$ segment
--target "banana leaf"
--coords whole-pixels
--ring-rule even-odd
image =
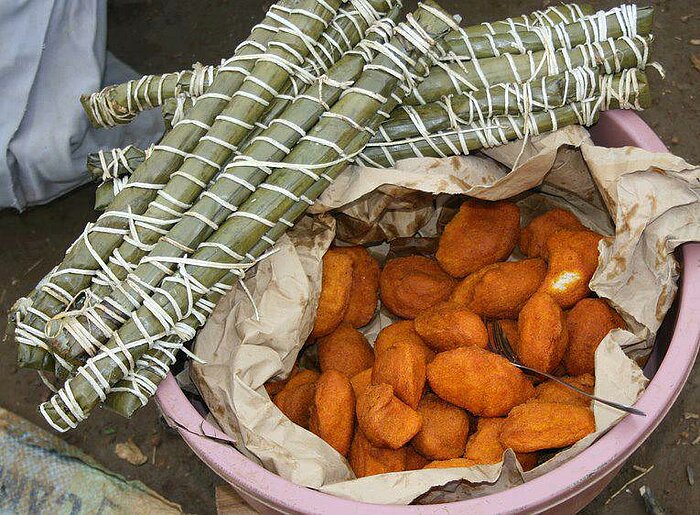
[[[139,264],[135,271],[119,265],[111,266],[113,276],[126,280],[115,289],[107,279],[100,285],[97,280],[93,282],[92,295],[96,298],[104,298],[102,303],[89,307],[77,317],[61,318],[57,324],[61,329],[51,342],[52,350],[76,365],[76,358],[99,348],[98,342],[106,341],[134,309],[139,307],[141,298],[160,284],[176,265],[173,260],[187,255],[203,241],[243,203],[255,188],[267,178],[270,170],[254,163],[281,160],[308,130],[312,128],[330,104],[335,103],[342,93],[362,72],[363,68],[374,55],[373,46],[385,44],[394,22],[391,17],[373,26],[368,38],[355,49],[347,52],[327,73],[309,86],[270,127],[251,143],[244,153],[234,158],[185,216],[164,237],[154,232],[153,241],[141,236],[141,243],[156,243],[150,253],[127,242],[119,248],[119,255],[130,263]],[[354,18],[346,18],[356,29],[347,41],[356,42],[367,29],[367,23],[359,14]],[[164,258],[172,261],[169,266],[158,261]],[[383,10],[389,8],[392,4],[376,5]],[[392,18],[398,17],[399,8],[392,11]],[[148,253],[148,259],[141,260]]]
[[[275,168],[263,185],[185,262],[180,262],[177,273],[165,279],[161,285],[114,335],[99,354],[89,359],[51,400],[41,405],[40,410],[48,422],[58,431],[66,431],[85,418],[98,403],[106,399],[106,393],[135,366],[135,361],[160,339],[167,336],[180,320],[189,315],[193,305],[232,270],[241,269],[243,257],[296,201],[321,174],[341,172],[352,157],[345,152],[361,150],[378,126],[377,113],[392,109],[401,101],[399,94],[408,94],[413,82],[418,82],[427,74],[428,68],[423,58],[454,23],[450,16],[431,1],[420,4],[416,14],[397,27],[390,43],[376,47],[379,54],[365,69],[353,87],[347,89],[335,105],[323,115],[317,124],[294,148],[283,162],[269,165]],[[359,150],[349,148],[361,134]]]
[[[172,129],[154,149],[153,154],[136,169],[133,175],[132,187],[122,190],[95,224],[90,224],[67,252],[66,257],[51,277],[32,298],[32,306],[27,309],[26,316],[18,313],[14,318],[19,366],[41,369],[53,368],[53,360],[45,340],[45,324],[73,302],[76,294],[89,286],[96,270],[105,265],[105,261],[128,233],[130,222],[137,222],[159,190],[179,167],[227,104],[232,94],[238,90],[247,74],[252,70],[261,52],[272,38],[276,37],[289,9],[297,5],[297,0],[281,0],[278,4],[273,5],[265,19],[254,27],[249,38],[237,47],[233,58],[229,60],[226,72],[218,74],[210,89],[189,112],[188,117]]]
[[[443,61],[465,61],[499,56],[503,54],[521,54],[549,49],[569,48],[586,43],[591,43],[623,37],[648,36],[653,29],[653,7],[638,8],[634,5],[624,5],[605,11],[600,11],[596,14],[579,18],[570,23],[554,25],[533,26],[527,30],[506,32],[494,35],[467,36],[467,31],[451,33],[446,37],[443,46],[446,52]]]
[[[518,55],[506,55],[473,61],[444,63],[439,61],[430,71],[430,80],[422,82],[404,103],[411,105],[420,105],[436,101],[448,94],[457,94],[487,88],[493,85],[503,83],[522,83],[576,68],[598,68],[602,74],[611,74],[618,73],[624,69],[637,68],[644,69],[648,62],[650,44],[653,37],[634,36],[617,39],[610,39],[594,44],[588,43],[579,45],[571,49],[562,48],[553,52],[543,51]]]
[[[620,77],[613,80],[609,90],[600,97],[573,103],[548,111],[534,112],[525,117],[501,116],[485,121],[478,121],[449,130],[425,136],[421,135],[406,139],[367,145],[362,153],[358,158],[358,162],[366,166],[381,168],[394,166],[399,160],[416,157],[444,157],[466,155],[476,149],[499,145],[515,139],[521,139],[527,134],[532,136],[574,124],[589,126],[596,122],[600,112],[610,108],[627,108],[644,109],[650,105],[650,96],[646,77],[642,75],[638,79],[637,89],[629,89],[617,99],[613,95],[619,94],[619,86],[626,80]],[[600,81],[606,81],[605,77]]]

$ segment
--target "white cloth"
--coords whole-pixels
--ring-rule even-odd
[[[28,206],[45,203],[88,181],[85,165],[87,154],[99,150],[133,144],[145,146],[153,142],[162,130],[159,110],[144,114],[127,126],[108,130],[92,128],[79,102],[80,94],[99,90],[102,84],[110,84],[136,77],[135,72],[106,52],[106,0],[0,0],[0,7],[0,127],[0,208],[9,207],[22,210]]]

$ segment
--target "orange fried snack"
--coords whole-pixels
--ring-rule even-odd
[[[403,447],[406,451],[406,464],[405,469],[406,471],[413,470],[418,470],[424,468],[430,461],[417,452],[410,446]]]
[[[350,377],[372,366],[374,362],[374,354],[373,350],[362,333],[358,331],[345,321],[327,336],[320,338],[318,346],[318,360],[321,371],[337,370]]]
[[[464,453],[464,457],[480,464],[488,464],[500,462],[505,449],[498,439],[506,418],[480,418],[477,423],[477,430],[469,438]]]
[[[356,328],[365,326],[370,322],[377,308],[380,269],[379,264],[364,247],[360,246],[352,247],[338,247],[333,250],[351,257],[353,264],[353,277],[349,303],[344,320]]]
[[[536,387],[536,394],[535,398],[537,401],[567,404],[572,404],[584,406],[590,406],[591,399],[555,381],[550,380],[542,383]],[[593,375],[587,373],[574,377],[561,377],[562,380],[590,394],[594,392],[595,380]]]
[[[558,208],[549,211],[533,219],[521,232],[519,246],[523,253],[530,257],[542,257],[545,252],[545,245],[548,238],[554,234],[562,230],[578,231],[586,229],[576,216],[564,209]]]
[[[367,387],[371,384],[372,368],[369,368],[356,374],[350,378],[351,385],[353,389],[354,393],[356,399],[360,397],[364,392]]]
[[[442,268],[454,277],[463,277],[486,266],[506,259],[517,245],[520,229],[520,211],[516,205],[508,201],[489,202],[470,199],[462,204],[458,213],[446,226],[440,239],[436,257]]]
[[[558,304],[547,293],[536,293],[527,303],[521,311],[518,321],[519,343],[514,348],[522,364],[543,372],[550,373],[554,371],[562,360],[567,347],[568,339],[565,316]]]
[[[402,447],[397,450],[377,447],[371,444],[365,437],[360,429],[356,429],[352,442],[348,458],[349,463],[357,478],[386,473],[402,471],[406,469],[407,461],[407,447]]]
[[[427,371],[428,380],[431,388],[441,398],[463,408],[476,415],[488,417],[496,417],[505,415],[514,407],[526,401],[534,395],[534,388],[525,375],[507,360],[500,356],[475,346],[470,346],[439,353],[428,366]]]
[[[316,383],[319,377],[317,372],[310,370],[303,370],[298,373],[289,379],[284,387],[274,398],[274,404],[294,423],[306,429],[309,427],[309,410],[313,402],[316,387]]]
[[[564,358],[564,365],[568,373],[574,375],[586,373],[594,373],[595,365],[595,352],[599,344],[610,331],[616,328],[626,328],[626,323],[603,299],[581,299],[570,311],[567,316],[567,325],[569,341],[569,346]]]
[[[557,449],[571,445],[587,435],[595,431],[595,422],[592,410],[587,407],[567,404],[532,401],[516,407],[509,413],[500,435],[501,443],[517,452],[531,452],[547,449]]]
[[[598,265],[598,243],[602,239],[601,235],[588,230],[578,231],[564,231],[555,232],[546,242],[546,254],[545,258],[548,262],[548,271],[539,289],[553,297],[562,308],[569,308],[585,297],[590,293],[589,283]]]
[[[421,414],[423,423],[421,428],[412,441],[413,447],[422,455],[432,460],[442,460],[459,457],[463,454],[469,430],[469,418],[465,411],[445,401],[434,395],[430,394],[422,398],[416,410]]]
[[[380,292],[383,305],[393,313],[402,318],[413,319],[422,311],[448,298],[456,284],[455,280],[443,271],[437,262],[424,256],[408,256],[393,259],[387,262],[380,276]]]
[[[547,272],[546,263],[541,259],[529,259],[521,261],[496,263],[486,267],[466,277],[454,290],[451,297],[451,301],[459,303],[481,316],[491,318],[517,318],[520,311],[529,298],[535,293],[541,284]]]
[[[378,354],[384,350],[398,344],[407,344],[415,346],[417,351],[423,355],[426,363],[432,360],[434,353],[425,343],[415,330],[414,320],[402,320],[391,324],[383,328],[377,336],[374,346],[375,354]]]
[[[448,302],[444,302],[433,307],[418,315],[415,320],[415,330],[431,349],[437,352],[448,350],[464,346],[474,345],[484,348],[488,345],[488,335],[486,327],[480,317],[468,309],[458,304]]]
[[[352,388],[347,376],[335,370],[322,373],[317,382],[314,398],[310,411],[309,430],[320,437],[345,457],[349,451],[353,433],[355,414],[355,399]]]
[[[429,463],[422,468],[427,469],[452,468],[466,468],[471,467],[478,464],[471,460],[464,458],[452,458],[454,459],[433,461]]]
[[[323,336],[331,333],[342,321],[348,308],[353,278],[353,260],[348,256],[331,248],[323,257],[322,283],[315,323],[311,335],[312,339]]]
[[[503,454],[506,449],[501,443],[499,437],[506,420],[505,418],[480,418],[477,424],[477,431],[470,436],[465,449],[464,458],[468,459],[477,464],[487,464],[498,463],[502,460]],[[530,470],[537,464],[537,453],[517,453],[516,457],[520,463],[523,470]]]
[[[420,429],[422,422],[421,415],[394,395],[392,387],[388,384],[370,385],[357,401],[357,419],[359,427],[367,439],[375,446],[394,449],[399,449],[415,436]]]
[[[372,384],[376,385],[384,383],[392,386],[395,395],[409,406],[415,409],[420,401],[426,381],[426,367],[424,355],[414,346],[410,344],[397,344],[377,354],[372,372]]]

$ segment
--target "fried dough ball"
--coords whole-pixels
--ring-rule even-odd
[[[434,354],[418,334],[415,329],[414,320],[402,320],[391,324],[382,329],[377,336],[374,346],[375,354],[378,354],[387,349],[398,344],[407,344],[415,346],[417,351],[423,355],[426,363],[432,360]]]
[[[310,337],[317,338],[330,334],[342,321],[348,308],[353,280],[353,261],[351,257],[332,249],[323,256],[322,265],[322,283],[315,323]]]
[[[464,457],[473,461],[474,463],[485,464],[497,463],[501,461],[503,453],[505,449],[499,439],[500,432],[505,422],[505,418],[480,418],[477,423],[477,430],[469,438],[464,453]]]
[[[536,293],[527,303],[521,311],[518,322],[519,341],[516,350],[519,359],[524,365],[549,374],[554,371],[561,361],[567,348],[568,338],[565,315],[554,299],[545,293]]]
[[[408,256],[393,259],[387,262],[380,276],[380,291],[382,302],[391,312],[402,318],[413,319],[422,311],[448,298],[457,282],[442,270],[437,262],[424,256]]]
[[[409,406],[415,409],[418,405],[423,392],[426,380],[426,366],[424,357],[415,346],[408,344],[397,344],[379,353],[376,357],[372,373],[372,384],[377,385],[384,383],[392,386],[395,395]]]
[[[434,395],[430,394],[422,398],[416,410],[421,414],[423,423],[421,429],[412,441],[413,447],[422,455],[432,460],[441,460],[459,457],[463,454],[469,430],[469,418],[465,411],[445,401]]]
[[[427,375],[431,389],[441,398],[463,408],[476,415],[488,417],[496,417],[505,415],[514,407],[526,401],[534,395],[534,388],[526,376],[506,359],[500,356],[475,346],[470,346],[439,353],[428,366]]]
[[[451,302],[444,302],[433,307],[418,315],[415,320],[415,330],[431,349],[438,352],[465,346],[474,345],[484,348],[488,345],[488,335],[486,327],[480,317],[465,307]]]
[[[462,204],[458,213],[446,226],[440,239],[436,257],[442,268],[454,277],[463,277],[486,266],[506,259],[512,252],[518,241],[520,229],[520,211],[516,205],[508,201],[489,202],[470,199]]]
[[[288,379],[282,390],[275,396],[273,402],[292,422],[306,429],[309,427],[309,411],[314,399],[317,381],[320,375],[316,372],[311,370],[303,370]]]
[[[451,296],[451,301],[459,303],[481,316],[491,318],[517,318],[518,314],[526,302],[537,290],[541,284],[547,272],[546,263],[541,259],[529,259],[521,261],[496,263],[486,267],[468,276],[456,287]]]
[[[589,283],[597,268],[599,255],[598,244],[603,237],[595,232],[586,230],[582,231],[559,231],[549,238],[546,243],[546,258],[548,262],[548,271],[539,289],[553,297],[562,308],[569,308],[585,297],[590,293]]]
[[[549,380],[537,386],[535,399],[538,401],[586,406],[590,406],[591,399],[555,381]],[[593,375],[587,373],[574,377],[561,377],[562,380],[590,394],[594,393],[595,379]]]
[[[466,468],[471,467],[478,464],[471,460],[464,458],[452,458],[454,459],[433,461],[422,468],[427,469],[452,468]]]
[[[497,321],[508,342],[513,350],[518,349],[519,343],[518,323],[517,320],[504,319]],[[490,323],[488,326],[490,344],[493,348],[497,348],[494,332],[494,324]]]
[[[576,375],[587,373],[594,373],[595,365],[595,352],[599,344],[610,331],[616,328],[626,328],[626,324],[619,314],[615,311],[602,299],[582,299],[575,305],[567,315],[567,323],[569,346],[564,358],[564,366],[569,374]]]
[[[349,303],[344,320],[356,328],[366,326],[373,317],[377,307],[380,269],[379,264],[369,253],[366,248],[359,246],[352,247],[338,247],[333,250],[351,257],[353,264],[353,277]]]
[[[576,216],[564,209],[556,208],[534,218],[521,232],[519,246],[523,253],[530,257],[542,257],[545,252],[545,245],[548,238],[554,234],[562,230],[569,230],[574,231],[586,229]]]
[[[411,446],[407,446],[403,448],[406,449],[406,464],[405,469],[406,471],[413,470],[418,470],[424,468],[430,461],[417,452]]]
[[[355,398],[348,377],[334,369],[322,374],[317,380],[315,395],[310,409],[309,430],[320,437],[330,445],[343,456],[347,455],[352,440],[355,416]]]
[[[547,449],[557,449],[571,445],[587,435],[595,431],[595,422],[592,410],[587,407],[567,404],[533,401],[516,407],[509,413],[500,435],[501,443],[517,452],[531,452]]]
[[[271,399],[278,393],[282,390],[289,380],[290,379],[299,372],[299,367],[295,364],[286,379],[280,380],[269,381],[263,385],[265,389]]]
[[[480,418],[477,424],[477,431],[469,437],[464,454],[464,458],[471,460],[477,464],[487,464],[498,463],[502,460],[503,454],[506,449],[501,443],[499,437],[506,420],[505,418]],[[537,464],[537,457],[536,453],[520,453],[515,455],[524,470],[530,470]]]
[[[366,438],[360,429],[356,429],[352,442],[348,458],[349,463],[357,478],[386,473],[404,471],[407,466],[407,448],[403,447],[395,450],[373,446]]]
[[[350,380],[354,393],[356,399],[360,397],[365,390],[371,383],[372,371],[372,367],[367,369],[352,376]]]
[[[421,415],[394,395],[393,388],[387,384],[368,386],[363,394],[357,401],[357,419],[359,427],[367,439],[375,446],[396,449],[402,448],[420,430],[422,422]]]
[[[372,366],[374,362],[374,354],[373,350],[362,333],[353,328],[349,323],[343,322],[333,332],[319,340],[318,349],[318,360],[321,371],[337,370],[350,377]]]

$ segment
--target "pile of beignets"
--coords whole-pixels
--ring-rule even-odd
[[[492,350],[493,322],[497,320],[519,360],[528,367],[560,376],[586,392],[594,392],[594,351],[609,330],[626,327],[622,319],[603,299],[593,298],[588,285],[598,263],[598,244],[602,236],[586,228],[572,213],[562,209],[549,210],[521,229],[519,207],[511,201],[490,202],[468,199],[445,227],[433,259],[422,254],[389,259],[382,268],[364,247],[334,247],[323,258],[322,289],[310,344],[316,345],[318,371],[296,367],[286,380],[267,383],[266,388],[277,407],[292,421],[316,434],[347,458],[357,477],[425,468],[462,467],[501,462],[504,450],[513,449],[524,471],[537,466],[540,452],[568,447],[596,429],[589,399],[555,382],[524,373]],[[379,296],[383,306],[400,320],[382,329],[372,346],[358,329],[370,323],[377,310]],[[523,259],[507,262],[518,246]]]

